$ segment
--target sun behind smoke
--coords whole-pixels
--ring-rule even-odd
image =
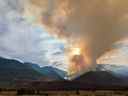
[[[70,32],[70,30],[68,30],[68,26],[67,26],[69,19],[70,15],[72,16],[74,12],[74,8],[70,6],[70,4],[69,0],[58,0],[58,3],[57,1],[52,4],[52,3],[49,5],[53,5],[53,8],[50,7],[50,10],[47,10],[47,8],[45,9],[49,12],[47,14],[43,15],[41,20],[40,20],[43,25],[51,35],[57,39],[58,39],[63,42],[65,42],[64,45],[64,61],[64,65],[67,66],[67,72],[71,80],[73,75],[73,78],[82,73],[89,70],[89,68],[91,60],[89,57],[90,57],[89,50],[84,47],[88,47],[84,45],[87,43],[85,39],[78,35],[76,39],[75,36],[74,31],[72,35]],[[40,12],[38,13],[36,13],[38,15],[35,17],[39,18],[40,18]],[[37,10],[42,9],[42,7],[38,6]],[[30,13],[29,9],[27,12],[29,12]],[[34,17],[35,15],[35,13],[34,12]],[[34,6],[33,9],[35,9]],[[43,12],[45,13],[44,10]],[[83,39],[85,40],[80,40]],[[33,13],[32,11],[31,13]],[[71,27],[70,29],[72,29]],[[63,64],[62,62],[61,64]],[[42,15],[42,12],[41,13]],[[79,30],[78,31],[79,33]]]
[[[72,54],[75,55],[81,55],[81,49],[79,48],[72,48],[71,51]]]

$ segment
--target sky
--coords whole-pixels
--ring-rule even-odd
[[[128,66],[128,38],[123,38],[125,39],[122,39],[114,43],[112,47],[111,47],[109,51],[106,52],[97,59],[97,63],[102,64],[108,64],[123,65]]]
[[[64,43],[56,39],[48,33],[42,25],[36,24],[31,24],[32,20],[27,20],[29,19],[21,15],[22,7],[17,7],[17,4],[20,6],[20,3],[14,4],[17,1],[23,1],[21,0],[0,0],[1,4],[0,2],[0,56],[5,58],[14,59],[18,60],[22,62],[29,62],[37,64],[39,64],[41,67],[50,65],[54,63],[55,61],[56,63],[59,62],[64,63],[64,57],[63,53]],[[60,53],[58,54],[54,55],[56,54],[54,53]],[[54,66],[56,66],[55,63]],[[56,59],[57,58],[59,59]],[[63,67],[64,69],[64,66]]]
[[[35,20],[36,19],[32,16],[28,17],[24,17],[22,13],[24,7],[22,6],[24,2],[22,1],[24,0],[0,0],[0,56],[5,58],[14,59],[18,60],[22,62],[29,62],[33,63],[38,64],[42,67],[45,66],[53,66],[66,71],[68,67],[67,63],[68,65],[67,59],[65,53],[64,55],[65,42],[53,37],[53,36],[48,33],[44,26],[37,23],[34,23],[33,25],[33,20]],[[128,50],[127,52],[128,46],[128,39],[122,39],[119,44],[118,42],[113,45],[112,50],[109,51],[104,53],[98,60],[100,60],[100,63],[111,64],[128,64],[128,60],[127,62],[128,56]],[[107,56],[107,60],[106,58]]]

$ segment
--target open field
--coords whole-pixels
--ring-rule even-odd
[[[128,96],[128,90],[123,91],[119,90],[114,90],[116,91],[112,90],[94,90],[93,91],[91,90],[86,91],[88,90],[80,90],[68,91],[64,90],[66,91],[62,90],[64,91],[50,91],[36,90],[31,90],[27,89],[29,90],[25,89],[27,90],[19,89],[21,90],[8,89],[4,89],[0,91],[0,96]]]

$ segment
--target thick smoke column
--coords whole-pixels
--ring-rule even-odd
[[[128,1],[116,0],[62,0],[57,0],[54,2],[54,6],[52,10],[50,10],[54,13],[52,14],[51,15],[49,20],[51,20],[49,24],[49,25],[53,26],[52,25],[59,30],[61,29],[60,33],[58,33],[56,32],[57,35],[66,37],[68,36],[75,40],[77,38],[75,37],[85,39],[83,42],[85,41],[91,53],[92,54],[91,57],[94,61],[92,62],[95,62],[97,57],[98,57],[116,41],[123,37],[127,35],[127,33],[128,33],[126,28],[122,28],[126,26],[126,21],[127,10]],[[65,4],[63,3],[67,4],[67,10],[66,8],[61,10],[64,12],[64,9],[67,13],[66,21],[65,19],[63,22],[63,16],[62,17],[60,13],[59,15],[59,11],[61,8],[62,4]],[[58,19],[57,17],[58,22],[56,22],[53,20],[53,16],[54,18],[56,14],[54,14],[56,12],[58,15]],[[122,19],[125,17],[125,20]],[[62,18],[62,22],[60,21]],[[66,14],[65,12],[63,15],[65,14]],[[60,15],[60,19],[59,17]]]
[[[85,52],[85,53],[91,61],[90,62],[91,67],[96,64],[96,59],[101,55],[116,41],[124,37],[127,37],[128,31],[127,32],[128,11],[127,13],[128,7],[128,1],[126,0],[77,0],[38,0],[42,2],[47,2],[47,9],[45,6],[45,12],[43,6],[38,6],[40,3],[36,5],[42,10],[43,8],[41,20],[42,18],[42,23],[49,29],[51,33],[61,39],[66,39],[72,45],[76,43],[79,44],[81,41],[84,46]]]

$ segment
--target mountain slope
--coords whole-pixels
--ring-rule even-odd
[[[31,67],[25,64],[19,62],[15,60],[11,60],[2,58],[0,58],[0,86],[4,85],[2,86],[4,86],[13,84],[15,80],[27,79],[34,80],[38,79],[38,78],[42,77],[42,74],[41,74],[35,70]]]
[[[122,65],[110,64],[98,64],[96,68],[97,70],[98,72],[98,70],[101,71],[105,71],[110,72],[119,77],[128,77],[128,65],[124,64],[126,65]]]
[[[111,90],[116,89],[123,89],[128,87],[128,83],[122,81],[124,81],[123,79],[116,76],[110,72],[104,71],[91,71],[83,75],[78,78],[77,78],[73,81],[76,83],[75,86],[77,89],[83,89],[81,90],[91,89],[91,90],[95,89],[98,90],[96,89],[103,90],[109,90],[113,89]]]
[[[120,82],[122,80],[111,73],[106,71],[92,71],[90,72],[89,72],[83,75],[76,79],[75,80],[83,82],[86,82],[94,84],[105,84],[103,85],[108,84],[115,84]]]
[[[32,68],[39,72],[44,76],[47,76],[51,78],[54,78],[54,80],[61,80],[65,77],[66,73],[66,72],[63,71],[53,67],[49,66],[41,67],[36,64],[28,64],[32,66]]]
[[[76,78],[75,80],[69,81],[62,81],[46,82],[41,81],[29,83],[28,85],[29,87],[27,88],[35,88],[45,90],[79,90],[77,89],[82,90],[86,90],[91,89],[89,90],[101,89],[99,90],[104,89],[120,89],[127,88],[128,84],[128,83],[126,84],[122,82],[122,79],[115,76],[111,73],[104,71],[93,71],[89,72],[85,74],[80,77]],[[44,86],[46,87],[41,87]]]

